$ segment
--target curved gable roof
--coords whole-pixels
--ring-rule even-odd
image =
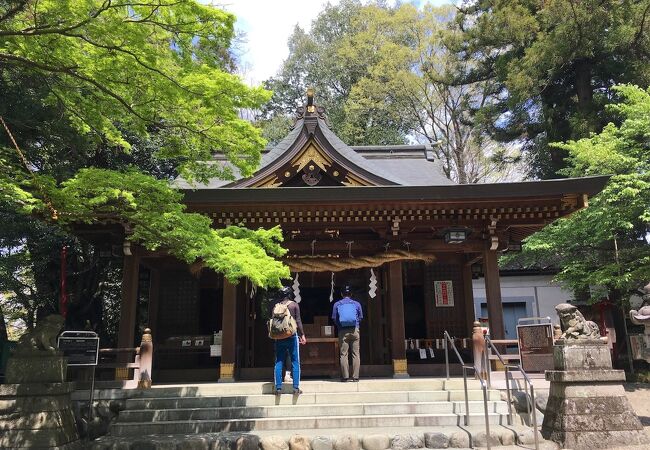
[[[302,154],[310,149],[310,144],[314,144],[316,152],[321,154],[324,163],[332,167],[332,172],[340,172],[341,184],[347,184],[351,176],[362,184],[378,186],[406,184],[405,181],[378,166],[357,153],[330,130],[323,117],[316,114],[308,114],[296,121],[292,131],[263,157],[261,167],[252,177],[233,182],[227,187],[250,187],[263,185],[267,186],[271,183],[282,184],[282,174],[286,172],[295,175],[295,162]],[[349,175],[346,179],[346,171]]]
[[[176,186],[183,189],[246,188],[283,186],[293,180],[312,175],[317,179],[320,172],[326,173],[329,182],[341,186],[345,185],[382,186],[400,185],[405,186],[433,186],[455,184],[444,175],[440,162],[432,158],[432,147],[424,145],[374,146],[351,147],[341,140],[328,126],[323,108],[314,106],[298,108],[298,116],[291,131],[276,145],[263,152],[259,169],[250,177],[244,179],[234,167],[235,181],[214,179],[206,184],[192,185],[180,178],[175,181]],[[229,164],[223,156],[217,158],[221,164]]]

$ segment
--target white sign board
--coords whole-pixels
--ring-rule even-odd
[[[443,281],[434,281],[435,305],[437,307],[453,307],[454,303],[453,284],[451,280],[447,280]]]

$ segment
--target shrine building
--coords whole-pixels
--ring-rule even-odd
[[[324,111],[309,98],[306,106],[299,108],[294,127],[281,142],[264,152],[260,168],[251,177],[192,186],[178,179],[189,211],[211,216],[215,229],[236,223],[252,228],[281,226],[287,251],[284,261],[291,270],[292,279],[286,282],[297,287],[308,343],[300,348],[303,377],[338,377],[338,342],[330,320],[332,302],[340,298],[339,287],[349,283],[365,314],[360,328],[362,377],[398,377],[441,374],[445,367],[439,349],[444,330],[458,338],[470,338],[475,315],[472,288],[472,274],[484,273],[489,327],[492,338],[504,338],[504,322],[497,260],[502,251],[519,246],[523,239],[548,224],[587,206],[589,197],[600,192],[609,178],[601,177],[508,183],[457,185],[444,176],[441,164],[429,145],[348,146],[329,129]],[[163,254],[134,249],[131,256],[125,256],[118,347],[131,347],[139,337],[138,330],[148,325],[154,337],[153,382],[272,380],[273,342],[267,337],[265,293],[244,280],[235,286],[210,269],[193,267]],[[220,357],[209,355],[215,331],[221,339]]]

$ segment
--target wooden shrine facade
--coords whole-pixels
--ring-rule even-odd
[[[589,197],[601,191],[608,177],[456,186],[440,175],[440,167],[427,146],[348,147],[329,130],[323,110],[309,101],[299,112],[295,126],[286,138],[264,155],[261,168],[252,177],[228,182],[215,180],[203,186],[191,186],[179,180],[189,209],[211,217],[216,228],[238,223],[250,227],[281,227],[288,252],[285,261],[301,289],[303,320],[311,330],[313,340],[302,349],[304,374],[326,376],[337,371],[334,337],[326,337],[332,285],[353,284],[366,316],[361,329],[362,364],[366,375],[415,375],[427,373],[418,360],[411,360],[405,341],[411,338],[429,342],[441,338],[445,330],[458,337],[470,337],[475,315],[472,294],[472,276],[479,264],[485,277],[489,323],[492,336],[497,339],[504,337],[503,315],[497,260],[500,253],[551,222],[587,206]],[[271,378],[272,343],[266,336],[263,296],[244,281],[234,286],[206,269],[195,271],[170,257],[136,251],[125,257],[119,348],[132,346],[139,315],[146,317],[161,353],[154,356],[154,380],[188,381],[195,379],[230,381],[237,379]],[[199,356],[219,329],[222,344],[220,357]],[[439,304],[435,289],[450,289],[451,304]],[[138,313],[138,299],[147,288],[146,314]],[[378,296],[368,296],[370,278],[375,276]],[[144,268],[150,277],[143,283],[139,270]],[[450,232],[460,232],[460,238],[450,240]],[[168,378],[156,375],[156,363],[160,374],[167,370]],[[193,364],[196,376],[189,376]]]

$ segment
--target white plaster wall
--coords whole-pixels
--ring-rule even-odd
[[[515,302],[526,302],[526,312],[529,317],[551,317],[552,322],[557,323],[557,317],[554,308],[557,304],[566,302],[573,297],[571,292],[562,288],[559,284],[552,282],[552,275],[527,275],[523,276],[504,276],[500,277],[502,303]],[[473,288],[475,317],[480,317],[480,303],[485,303],[486,293],[484,277],[472,280]]]

